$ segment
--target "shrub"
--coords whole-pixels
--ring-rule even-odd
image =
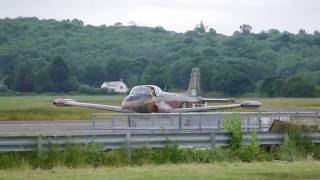
[[[284,144],[280,147],[279,152],[279,157],[281,160],[292,161],[304,159],[307,157],[312,157],[314,153],[317,153],[317,146],[313,144],[311,140],[307,137],[302,134],[302,132],[306,132],[304,131],[305,129],[304,128],[300,128],[296,126],[289,126],[288,129],[288,133],[285,139]]]
[[[227,118],[224,122],[223,126],[224,126],[225,131],[231,133],[231,140],[230,144],[233,149],[239,149],[241,146],[242,141],[243,137],[243,132],[241,126],[241,121],[240,117],[234,114],[229,118]]]
[[[110,150],[106,152],[103,153],[103,160],[102,164],[106,166],[118,166],[130,164],[129,163],[127,156],[126,151],[123,147],[122,149],[116,150]]]
[[[0,169],[10,169],[20,167],[19,157],[18,153],[12,152],[6,152],[8,153],[4,153],[0,154]]]
[[[132,157],[132,162],[135,164],[139,165],[148,164],[152,163],[153,158],[155,155],[155,150],[145,145],[140,148],[137,148],[133,150]]]
[[[239,158],[243,161],[247,162],[256,161],[254,160],[261,161],[267,159],[266,156],[266,154],[261,148],[258,140],[256,131],[253,131],[252,134],[252,138],[250,144],[247,146],[241,146],[241,147],[238,151]]]
[[[231,162],[237,160],[235,157],[235,156],[232,149],[231,148],[217,147],[219,148],[215,148],[213,152],[213,161],[221,162],[226,161]]]
[[[180,149],[177,143],[172,142],[168,141],[165,146],[164,148],[157,149],[155,152],[153,159],[155,163],[169,163],[167,162],[175,163],[182,162],[187,159],[183,149]]]
[[[88,163],[94,167],[98,167],[98,166],[103,164],[103,146],[100,144],[94,142],[87,145],[85,151],[86,149],[87,158],[86,158]]]
[[[82,165],[85,165],[87,161],[86,157],[85,148],[83,145],[76,145],[68,144],[63,152],[63,158],[64,162],[63,162],[66,167],[74,168],[78,167]]]

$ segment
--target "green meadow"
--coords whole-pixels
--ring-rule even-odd
[[[320,179],[320,161],[308,161],[286,162],[277,161],[279,162],[263,162],[243,163],[244,162],[233,163],[196,164],[175,164],[153,165],[138,166],[118,167],[88,168],[68,169],[70,168],[55,168],[51,170],[29,169],[0,170],[0,179],[8,179],[12,180],[29,179],[37,180],[44,179],[50,180],[71,179],[84,180],[93,179],[97,180],[102,179],[164,179],[179,179],[183,180],[200,179],[291,179]]]
[[[37,95],[33,96],[0,96],[0,120],[80,120],[91,119],[92,113],[107,112],[105,111],[85,108],[71,107],[57,107],[52,104],[53,100],[59,98],[68,98],[75,99],[79,101],[88,102],[107,104],[116,105],[120,105],[123,98],[123,96],[83,96],[79,95],[75,96],[69,96],[65,95],[57,96],[48,96]]]
[[[62,95],[58,96],[38,95],[28,95],[26,96],[0,96],[0,120],[82,120],[91,119],[93,113],[106,112],[108,111],[97,110],[85,108],[73,107],[57,107],[52,104],[52,100],[59,98],[68,98],[75,99],[79,101],[107,104],[116,105],[120,106],[124,96],[113,96],[73,95]],[[244,100],[256,100],[261,101],[263,105],[261,109],[276,108],[282,109],[289,108],[316,109],[320,109],[320,98],[242,98],[240,99],[236,99],[237,102],[240,102]]]

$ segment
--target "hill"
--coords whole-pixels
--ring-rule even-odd
[[[0,19],[0,92],[9,89],[24,92],[63,92],[74,91],[88,86],[97,87],[104,81],[123,79],[130,87],[134,85],[148,83],[171,89],[187,89],[191,68],[197,66],[201,68],[202,88],[206,91],[218,91],[230,95],[238,95],[250,92],[258,92],[263,95],[272,96],[312,97],[318,95],[320,82],[320,33],[316,31],[312,34],[308,34],[302,29],[296,34],[271,29],[260,33],[251,33],[251,25],[242,25],[231,37],[218,33],[212,28],[208,28],[201,23],[192,30],[184,33],[179,33],[168,31],[161,27],[155,27],[125,26],[120,23],[110,26],[96,26],[86,25],[78,19],[58,21],[54,20],[40,20],[36,18],[22,18],[10,19]]]

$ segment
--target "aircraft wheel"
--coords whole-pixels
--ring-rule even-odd
[[[154,105],[152,109],[153,112],[158,113],[159,111],[158,107],[155,105]]]

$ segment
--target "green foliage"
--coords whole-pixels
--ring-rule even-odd
[[[90,165],[94,167],[98,167],[98,166],[103,164],[103,154],[100,152],[103,150],[103,146],[100,144],[93,142],[86,146],[87,157],[87,161]]]
[[[165,147],[160,149],[157,152],[156,150],[156,155],[154,158],[155,162],[160,163],[170,163],[168,162],[175,163],[182,162],[186,159],[186,155],[184,154],[184,150],[178,147],[180,146],[176,143],[168,141]]]
[[[257,134],[255,130],[253,133],[252,131],[252,139],[249,145],[247,146],[243,146],[239,149],[238,154],[239,152],[239,157],[242,161],[249,162],[256,160],[260,161],[264,160],[268,160],[268,156],[267,155],[262,149],[260,146],[259,142],[257,138]]]
[[[98,26],[84,25],[82,21],[76,19],[59,21],[53,20],[41,20],[34,18],[0,19],[0,75],[6,77],[4,83],[8,89],[24,92],[67,92],[77,90],[81,84],[97,87],[103,82],[123,79],[131,87],[141,83],[152,84],[175,89],[185,89],[189,80],[190,71],[192,67],[200,67],[202,75],[202,88],[206,91],[218,91],[230,95],[239,95],[254,91],[256,86],[263,80],[271,76],[288,82],[284,93],[277,94],[281,88],[279,82],[260,87],[262,94],[269,96],[314,96],[312,87],[320,86],[319,79],[320,63],[318,58],[320,54],[320,33],[307,34],[302,30],[297,34],[286,32],[280,32],[274,29],[257,33],[252,32],[253,27],[247,24],[241,25],[239,30],[231,36],[226,36],[218,33],[212,28],[208,27],[202,22],[192,30],[185,33],[177,33],[168,31],[161,27],[150,28],[152,27],[126,26],[117,22],[115,26]],[[296,76],[300,76],[308,79],[308,83],[297,86],[291,83],[289,79]],[[305,87],[305,92],[300,92],[301,87]]]
[[[71,168],[75,168],[84,165],[86,161],[86,157],[87,153],[85,147],[80,145],[76,145],[68,144],[62,154],[63,159],[62,163],[67,167]]]
[[[23,159],[21,159],[20,155],[19,157],[19,153],[12,152],[8,152],[4,153],[0,153],[0,169],[10,169],[20,167],[22,164]]]
[[[289,78],[283,88],[283,92],[286,97],[314,97],[316,92],[316,88],[312,85],[306,82],[303,78],[299,77],[291,77],[293,78]]]
[[[80,93],[85,94],[92,94],[96,95],[101,94],[114,95],[115,93],[113,89],[99,88],[95,88],[88,85],[81,85],[79,86],[77,91]]]
[[[305,159],[320,159],[320,146],[312,143],[311,141],[297,133],[290,133],[289,137],[285,143],[279,148],[269,151],[264,150],[259,144],[256,133],[252,132],[252,140],[249,145],[243,145],[236,149],[231,147],[218,147],[214,149],[181,149],[177,143],[168,142],[166,146],[162,148],[151,148],[145,145],[139,148],[132,149],[132,160],[128,162],[127,151],[125,148],[114,150],[103,151],[102,145],[94,142],[87,145],[76,145],[68,144],[64,150],[59,150],[58,146],[52,144],[44,149],[40,152],[35,151],[31,152],[4,152],[0,153],[0,169],[29,168],[38,168],[47,170],[56,167],[66,167],[70,168],[87,167],[118,166],[175,163],[206,163],[244,161],[242,162],[263,161],[278,160],[293,161]]]
[[[260,88],[260,93],[265,94],[270,97],[276,96],[295,97],[312,97],[316,96],[316,87],[309,82],[307,82],[303,77],[297,76],[290,77],[287,80],[279,78],[269,77],[263,80],[261,85]]]
[[[279,151],[279,158],[282,160],[290,161],[294,161],[303,159],[312,158],[315,156],[315,158],[319,158],[319,145],[317,145],[313,144],[311,140],[307,137],[302,134],[303,132],[307,132],[306,130],[295,126],[291,126],[293,127],[289,127],[287,136],[286,136],[284,144],[281,147]]]
[[[225,131],[231,133],[231,140],[230,144],[233,149],[238,149],[242,146],[241,145],[243,137],[243,132],[241,126],[241,121],[240,117],[234,114],[232,116],[224,120],[224,124],[223,124]]]
[[[145,145],[146,146],[144,146],[140,148],[134,149],[132,157],[132,162],[139,165],[147,164],[151,164],[156,152],[151,148]]]

